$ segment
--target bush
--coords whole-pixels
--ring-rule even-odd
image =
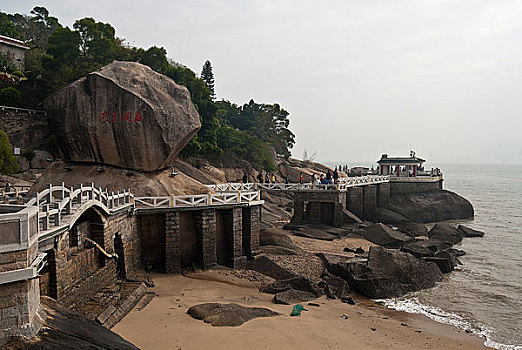
[[[8,87],[0,90],[0,105],[7,106],[17,107],[20,105],[21,101],[21,95],[19,91],[15,88],[13,87]]]
[[[22,152],[22,156],[26,158],[27,160],[32,161],[36,154],[35,154],[34,150],[30,149],[25,149],[23,153]]]
[[[6,133],[2,130],[0,130],[0,174],[12,174],[18,171],[18,163],[16,158],[13,153],[13,148],[10,143]]]

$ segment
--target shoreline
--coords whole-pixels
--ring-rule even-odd
[[[289,317],[293,305],[273,304],[272,295],[259,292],[253,283],[236,277],[227,270],[210,270],[195,274],[183,275],[154,274],[156,296],[141,312],[135,308],[111,330],[143,349],[195,349],[208,348],[221,349],[242,348],[247,345],[252,349],[307,347],[311,349],[329,348],[345,350],[348,343],[353,349],[489,349],[483,344],[484,339],[430,319],[423,315],[393,310],[357,295],[359,302],[356,306],[343,303],[339,300],[327,300],[324,296],[314,301],[319,307],[301,303],[309,310],[303,312],[301,317]],[[206,302],[236,303],[246,306],[265,307],[283,314],[277,317],[254,319],[238,327],[213,327],[189,316],[185,311],[191,306]]]

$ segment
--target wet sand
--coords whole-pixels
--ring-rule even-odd
[[[301,317],[289,317],[293,306],[273,304],[272,295],[261,293],[247,280],[238,278],[225,270],[216,270],[187,275],[154,275],[156,297],[143,310],[133,309],[113,330],[142,349],[249,349],[464,349],[486,349],[481,338],[458,330],[454,327],[437,323],[421,315],[410,314],[394,311],[361,298],[361,302],[354,306],[343,303],[338,300],[327,300],[324,296],[314,301],[321,307],[304,305],[309,311],[303,311]],[[238,327],[214,327],[191,317],[185,312],[190,306],[206,302],[236,303],[246,306],[267,307],[284,315],[277,317],[254,319]]]

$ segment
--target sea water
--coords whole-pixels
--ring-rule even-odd
[[[444,173],[444,189],[457,193],[470,201],[475,209],[475,216],[473,220],[449,222],[456,224],[461,224],[485,232],[485,236],[481,238],[465,238],[456,248],[464,250],[467,254],[459,258],[462,263],[455,271],[444,276],[443,280],[434,288],[408,294],[400,298],[385,300],[388,307],[408,312],[421,313],[439,322],[452,324],[463,330],[483,335],[487,346],[499,349],[522,349],[522,165],[503,165],[436,164]],[[433,166],[428,164],[427,169]]]

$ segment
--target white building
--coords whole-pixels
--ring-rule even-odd
[[[26,50],[29,50],[29,46],[28,46],[23,42],[19,40],[4,36],[0,35],[0,52],[5,55],[9,57],[14,63],[18,70],[23,71],[24,67],[25,55]]]

